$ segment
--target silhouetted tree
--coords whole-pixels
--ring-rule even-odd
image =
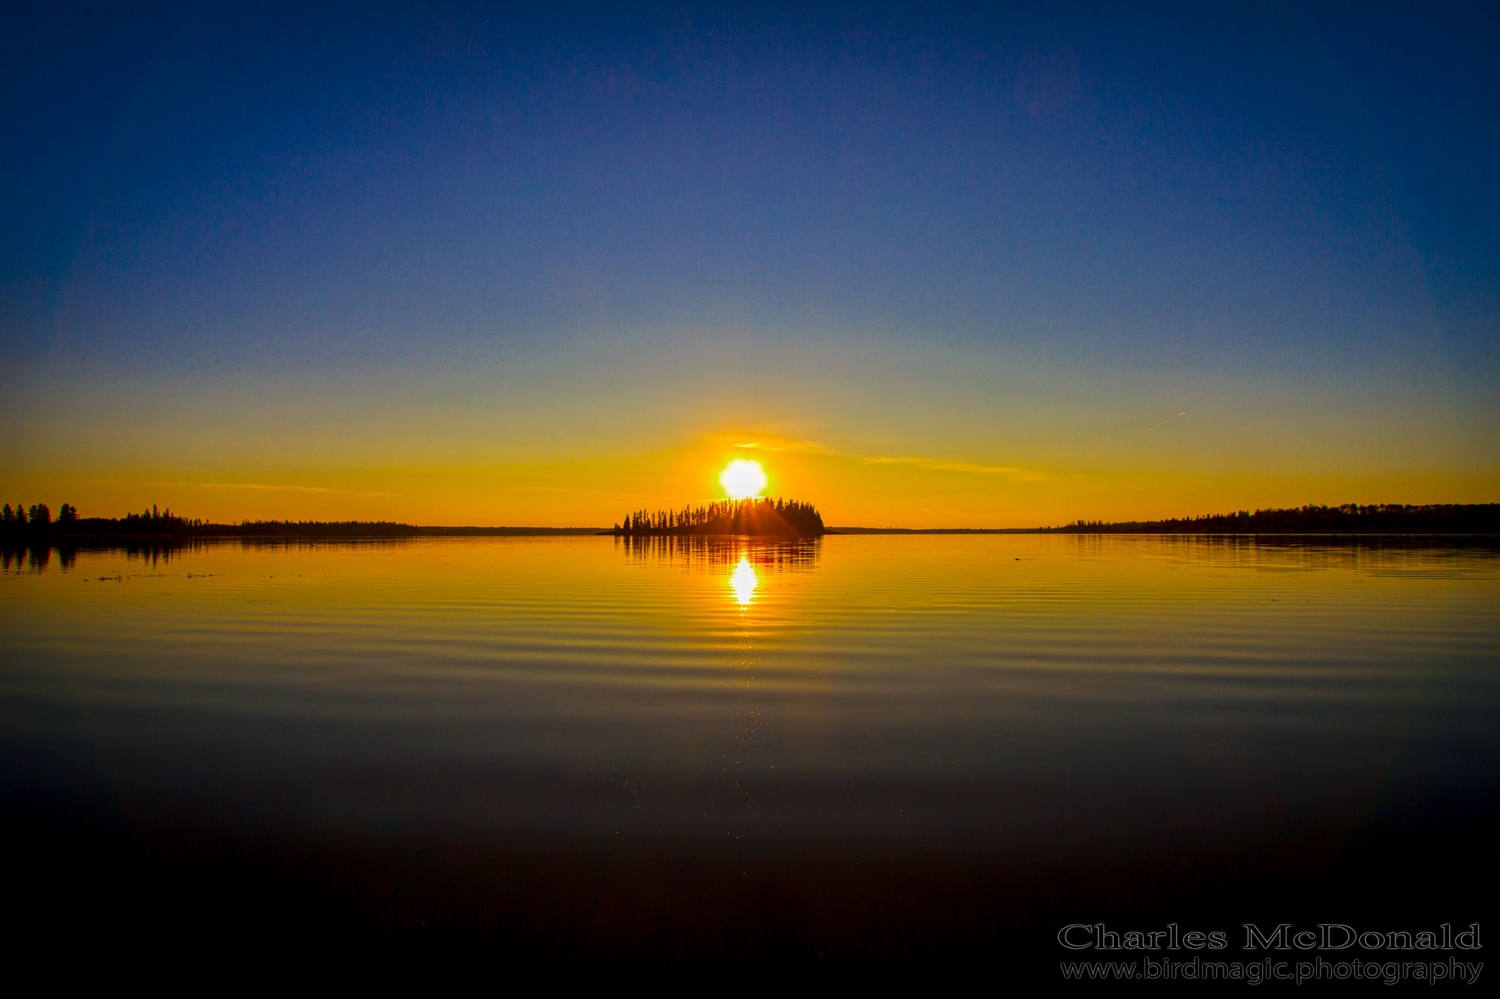
[[[42,526],[47,526],[51,521],[51,512],[45,503],[37,503],[30,507],[29,514],[29,519],[31,526],[35,527]]]

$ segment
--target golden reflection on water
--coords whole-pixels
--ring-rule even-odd
[[[748,606],[752,601],[755,590],[760,582],[754,567],[750,564],[747,555],[742,555],[736,567],[730,576],[728,581],[738,603],[742,607]]]
[[[1493,548],[1420,548],[1410,541],[1332,545],[1238,539],[1004,536],[836,536],[807,543],[687,538],[456,538],[385,544],[206,545],[170,551],[78,551],[76,560],[0,559],[0,740],[55,724],[58,739],[85,738],[107,713],[118,767],[157,782],[167,738],[173,759],[295,759],[308,775],[297,800],[338,800],[330,810],[387,822],[360,785],[324,784],[329,759],[363,760],[378,773],[409,757],[513,773],[633,771],[714,784],[670,815],[722,815],[731,785],[736,809],[752,803],[734,781],[797,773],[845,791],[845,780],[937,781],[930,822],[997,797],[966,792],[943,805],[944,782],[1018,780],[1057,790],[1060,812],[1037,818],[1036,836],[1060,836],[1096,808],[1102,774],[1162,805],[1160,821],[1201,821],[1200,797],[1238,823],[1277,782],[1310,801],[1375,802],[1418,734],[1473,769],[1489,765],[1500,708],[1500,554]],[[524,781],[496,814],[544,815]],[[823,821],[790,799],[779,800],[760,814]],[[576,829],[591,821],[599,799],[579,797]],[[973,829],[998,836],[991,813],[972,812]],[[453,791],[452,815],[470,815],[471,799]]]

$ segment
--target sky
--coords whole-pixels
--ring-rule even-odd
[[[76,505],[84,516],[116,516],[154,504],[206,519],[384,519],[430,524],[608,526],[628,511],[720,499],[718,473],[736,457],[761,460],[773,494],[813,501],[832,525],[1001,527],[1174,516],[1309,503],[1497,502],[1500,492],[1500,14],[1492,5],[1105,4],[750,6],[197,4],[26,7],[12,13],[0,45],[0,356],[0,501]]]

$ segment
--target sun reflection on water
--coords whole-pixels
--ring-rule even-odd
[[[749,605],[759,581],[757,573],[746,555],[742,555],[736,567],[729,578],[729,584],[735,595],[737,601],[741,607]]]

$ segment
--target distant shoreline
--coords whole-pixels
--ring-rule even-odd
[[[62,520],[6,520],[0,527],[0,543],[13,548],[37,545],[77,546],[217,540],[269,541],[411,539],[429,537],[506,537],[613,536],[641,540],[648,537],[796,537],[769,529],[749,515],[765,513],[757,501],[744,523],[760,529],[747,532],[719,531],[718,526],[740,525],[740,518],[707,517],[702,524],[689,524],[644,519],[610,527],[424,526],[387,522],[260,521],[237,524],[217,524],[150,512],[118,519],[76,517],[76,512]],[[1351,537],[1374,536],[1500,536],[1500,504],[1392,505],[1349,506],[1312,506],[1155,521],[1109,522],[1080,521],[1056,527],[1004,528],[922,528],[839,526],[824,528],[820,520],[800,536],[835,535],[969,535],[1114,534]]]
[[[1327,538],[1334,537],[1453,537],[1500,538],[1500,529],[1479,532],[1471,531],[1359,530],[1338,531],[1248,530],[1239,531],[1179,530],[1142,530],[1108,529],[1079,530],[1060,528],[949,529],[945,528],[922,529],[838,527],[827,530],[829,535],[867,536],[926,535],[1063,535],[1086,536],[1125,535],[1145,536],[1284,537]]]
[[[21,546],[30,544],[77,545],[223,540],[399,540],[428,537],[555,536],[592,536],[609,531],[601,527],[473,526],[427,526],[382,522],[255,522],[243,524],[219,524],[189,521],[178,518],[131,518],[123,520],[92,518],[38,525],[7,524],[0,532],[0,543]]]
[[[19,548],[43,545],[51,547],[105,547],[223,541],[263,542],[272,543],[302,541],[401,541],[431,538],[534,537],[614,537],[639,543],[665,536],[683,540],[747,539],[757,541],[798,541],[817,540],[792,536],[739,534],[647,535],[633,537],[598,528],[484,527],[415,527],[400,531],[317,531],[277,532],[199,531],[155,533],[33,532],[0,538],[0,545]],[[837,527],[827,529],[825,536],[877,536],[1106,536],[1318,538],[1450,538],[1500,539],[1500,531],[1426,531],[1404,530],[1320,531],[1067,530],[1056,528],[883,528]]]
[[[1328,536],[1417,535],[1450,535],[1459,536],[1500,535],[1500,504],[1439,504],[1417,505],[1395,504],[1347,504],[1339,506],[1311,505],[1295,508],[1277,508],[1161,520],[1114,522],[1081,520],[1057,527],[997,529],[934,528],[930,529],[845,527],[830,527],[830,533],[859,534],[1018,534],[1305,535]]]

